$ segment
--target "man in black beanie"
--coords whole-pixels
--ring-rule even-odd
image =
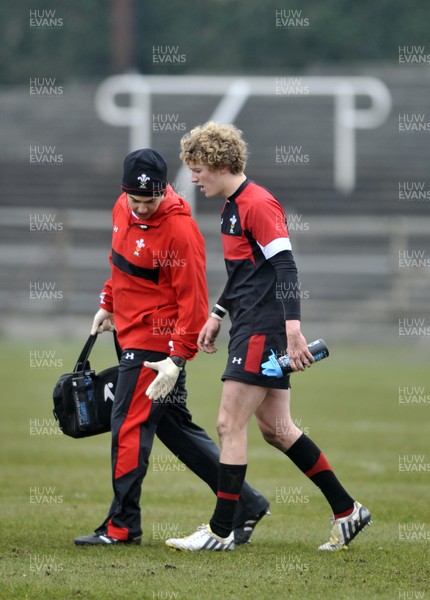
[[[75,538],[75,545],[140,544],[142,535],[140,503],[141,487],[148,468],[149,458],[155,434],[179,460],[200,477],[216,493],[218,484],[219,450],[204,430],[194,423],[186,405],[186,362],[193,359],[198,350],[197,337],[208,315],[204,241],[187,203],[177,195],[167,181],[167,166],[162,156],[154,150],[146,148],[132,152],[124,160],[122,191],[113,209],[113,229],[111,257],[111,277],[107,280],[101,293],[100,308],[94,318],[91,334],[116,329],[119,343],[123,349],[112,415],[112,469],[114,497],[107,517],[92,535]],[[245,483],[235,517],[235,545],[249,541],[257,522],[268,512],[269,502]]]
[[[122,190],[128,194],[146,196],[159,196],[165,193],[167,186],[167,165],[164,159],[157,151],[150,149],[144,149],[142,150],[137,150],[127,155],[124,161],[123,172]]]

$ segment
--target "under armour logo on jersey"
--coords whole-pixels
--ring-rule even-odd
[[[119,228],[116,224],[113,228],[114,233],[115,232],[118,232]]]
[[[111,381],[104,386],[104,400],[105,402],[109,400],[114,401],[114,395],[112,391],[111,391],[114,386],[114,385]]]
[[[134,354],[133,352],[129,352],[125,355],[125,359],[128,359],[133,360],[134,358]]]
[[[242,357],[233,357],[232,362],[233,364],[237,364],[236,363],[240,365],[242,361]]]
[[[233,215],[229,220],[231,224],[230,229],[230,233],[234,234],[234,228],[237,221],[237,219],[235,215]]]

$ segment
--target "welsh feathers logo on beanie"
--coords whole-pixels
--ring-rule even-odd
[[[126,192],[134,195],[151,196],[161,195],[165,190],[167,186],[167,165],[163,157],[156,151],[148,148],[144,148],[133,152],[127,155],[124,161],[123,168],[123,177],[121,189]]]

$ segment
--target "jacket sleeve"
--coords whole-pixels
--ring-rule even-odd
[[[108,279],[105,283],[100,293],[100,302],[99,307],[112,313],[114,312],[113,307],[112,287],[111,283],[111,279]]]
[[[206,266],[204,240],[195,222],[190,218],[176,220],[181,223],[172,234],[170,250],[175,259],[170,269],[171,284],[175,294],[177,309],[177,318],[170,342],[170,355],[176,355],[188,360],[192,359],[198,351],[197,342],[198,335],[206,321],[208,312],[208,295],[206,279]]]
[[[112,285],[112,281],[110,277],[105,283],[100,293],[100,302],[99,307],[112,313],[114,312],[113,304]],[[114,221],[115,211],[117,210],[119,202],[117,201],[113,209],[112,214],[112,224]],[[112,269],[112,249],[109,255],[109,262]]]

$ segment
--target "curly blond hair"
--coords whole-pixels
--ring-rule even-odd
[[[199,163],[207,166],[211,169],[215,170],[226,166],[232,174],[238,174],[243,172],[245,168],[248,154],[246,142],[242,139],[242,132],[232,124],[221,124],[213,122],[208,122],[203,125],[198,126],[193,129],[181,139],[181,150],[180,157],[183,163],[188,166],[192,163]]]

